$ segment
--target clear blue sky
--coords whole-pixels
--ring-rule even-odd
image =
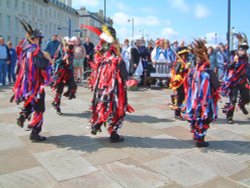
[[[209,43],[215,43],[215,33],[217,33],[217,42],[225,42],[227,29],[227,4],[228,0],[106,0],[106,4],[107,16],[112,18],[114,21],[114,26],[117,31],[120,40],[131,36],[132,32],[132,23],[127,20],[134,17],[135,37],[138,38],[144,34],[145,38],[150,38],[154,39],[158,37],[163,37],[172,40],[183,40],[190,41],[194,38],[199,37],[206,37]],[[250,0],[231,0],[231,26],[234,27],[236,32],[243,32],[247,34],[248,38],[250,38],[250,27],[249,23],[250,15]],[[104,7],[104,0],[73,0],[73,8],[79,8],[84,6],[89,10],[95,12]]]

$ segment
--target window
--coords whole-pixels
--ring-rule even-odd
[[[0,6],[2,6],[2,0],[0,0]]]
[[[37,9],[37,5],[35,8],[35,14],[34,12],[35,16],[38,16]]]
[[[45,10],[45,19],[49,18],[48,17],[48,12],[49,11]]]
[[[29,5],[29,11],[28,9],[29,13],[32,13],[32,8],[30,3]]]
[[[19,4],[19,0],[15,0],[15,9],[18,10]]]
[[[11,0],[7,0],[7,7],[10,8],[11,8]]]
[[[0,30],[1,32],[3,27],[2,26],[2,14],[0,12]],[[1,1],[2,0],[0,0],[0,1]]]
[[[18,32],[19,30],[19,20],[16,16],[15,19],[15,32],[19,33]]]
[[[9,36],[7,36],[7,41],[11,41],[11,37]]]
[[[18,45],[19,40],[18,37],[15,37],[15,46]]]
[[[7,16],[6,19],[6,31],[9,32],[10,32],[11,28],[11,18],[8,14]]]
[[[42,20],[43,16],[43,12],[41,7],[40,9],[40,17]]]
[[[22,9],[25,14],[26,11],[26,3],[24,1],[22,4]]]

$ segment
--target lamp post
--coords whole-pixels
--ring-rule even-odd
[[[144,29],[141,29],[138,31],[142,33],[142,38],[144,38]]]
[[[104,0],[104,23],[106,23],[106,0]]]
[[[215,35],[215,43],[217,46],[217,33],[213,34]]]
[[[58,30],[68,30],[68,37],[71,38],[72,32],[72,28],[71,19],[69,19],[68,26],[69,27],[58,27]],[[82,35],[82,31],[78,29],[74,29],[76,30],[73,30],[73,32],[80,32],[80,35]]]
[[[132,41],[134,38],[134,18],[132,18],[127,21],[130,22],[131,20],[132,26]]]
[[[230,41],[231,31],[231,0],[228,0],[228,15],[227,19],[228,17],[227,24],[228,24],[227,27],[228,25],[227,31],[227,35],[228,49],[230,53],[231,49]]]

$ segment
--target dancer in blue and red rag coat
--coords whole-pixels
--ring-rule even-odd
[[[205,42],[201,40],[195,40],[193,43],[192,51],[196,57],[196,67],[189,71],[188,80],[188,86],[186,96],[186,119],[190,122],[191,126],[191,131],[193,134],[193,139],[196,140],[196,147],[206,147],[210,144],[207,142],[205,142],[205,138],[209,124],[217,118],[217,103],[220,97],[219,98],[218,90],[219,86],[219,82],[213,71],[210,71],[210,64],[207,55],[207,50],[205,46]]]

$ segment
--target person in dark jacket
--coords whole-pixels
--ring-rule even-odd
[[[91,42],[89,37],[86,37],[85,43],[82,45],[85,47],[86,55],[84,62],[84,71],[90,68],[90,64],[89,63],[93,61],[94,53],[94,49],[95,47],[93,43]]]
[[[8,48],[5,44],[4,38],[2,37],[0,37],[0,86],[6,84],[6,77],[8,64],[10,63],[11,55],[10,57],[10,52]]]
[[[16,77],[15,70],[17,59],[17,55],[16,51],[12,46],[11,40],[10,42],[9,40],[7,44],[10,52],[11,58],[10,64],[9,62],[8,67],[8,76],[9,84],[11,84],[15,82],[16,81]]]

